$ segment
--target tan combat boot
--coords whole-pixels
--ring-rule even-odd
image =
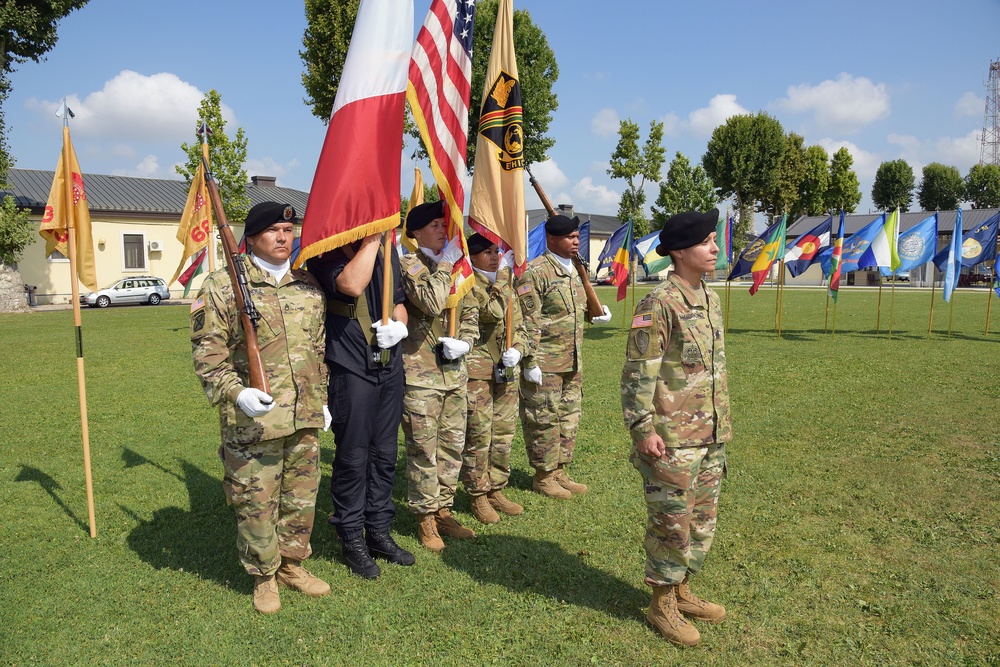
[[[490,504],[497,511],[510,516],[522,515],[525,509],[519,504],[508,499],[503,495],[501,489],[488,492],[487,497]]]
[[[275,576],[278,584],[292,588],[312,597],[320,597],[329,594],[331,590],[330,586],[324,581],[317,577],[301,566],[301,562],[284,558]]]
[[[261,576],[255,575],[255,583],[253,596],[254,606],[259,613],[266,614],[270,614],[279,611],[281,607],[276,579],[274,575]]]
[[[660,632],[663,637],[672,643],[682,646],[694,646],[700,643],[700,635],[697,629],[680,614],[677,608],[677,603],[674,586],[654,586],[652,597],[646,616],[647,621]]]
[[[588,492],[588,487],[585,485],[571,480],[562,466],[560,466],[556,472],[556,480],[561,487],[569,491],[574,495],[582,495]]]
[[[476,537],[476,533],[471,529],[464,527],[457,521],[448,508],[441,508],[436,515],[437,528],[441,534],[458,539],[470,539]]]
[[[486,494],[471,497],[471,511],[477,520],[485,524],[495,524],[500,522],[500,517],[495,510],[489,501]]]
[[[531,488],[537,493],[550,497],[560,499],[568,499],[572,497],[572,493],[559,484],[557,477],[558,470],[549,471],[536,470]]]
[[[724,606],[704,600],[691,592],[687,576],[683,581],[675,586],[678,610],[683,614],[688,617],[713,623],[719,623],[726,617]]]
[[[418,538],[423,546],[429,550],[436,553],[441,551],[446,547],[438,532],[436,518],[434,514],[422,514],[418,516]]]

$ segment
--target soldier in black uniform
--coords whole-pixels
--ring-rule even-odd
[[[328,404],[336,446],[331,483],[334,512],[329,521],[337,531],[347,565],[354,573],[372,580],[381,573],[372,555],[400,565],[413,565],[414,555],[398,546],[388,532],[396,512],[391,498],[397,458],[397,434],[402,412],[404,380],[400,343],[408,334],[399,260],[395,252],[390,252],[393,304],[388,325],[381,324],[383,281],[383,257],[380,234],[376,234],[308,260],[308,268],[322,286],[327,296],[326,338],[326,362],[330,369]]]

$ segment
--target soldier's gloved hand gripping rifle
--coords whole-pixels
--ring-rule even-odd
[[[270,395],[270,391],[260,354],[257,335],[257,324],[261,317],[252,301],[247,281],[246,268],[224,211],[222,200],[216,183],[207,163],[203,158],[206,183],[216,218],[218,228],[225,252],[228,273],[233,287],[233,292],[240,315],[241,324],[245,334],[249,372],[249,386]]]

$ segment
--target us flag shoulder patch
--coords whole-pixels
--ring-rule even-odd
[[[191,303],[190,312],[192,313],[201,308],[205,307],[205,301],[203,297],[200,297]]]
[[[424,265],[418,262],[411,266],[407,271],[409,275],[414,276],[418,274],[422,270],[425,268]]]
[[[653,315],[650,311],[646,313],[642,313],[635,315],[632,321],[631,328],[640,328],[652,326],[653,322]]]
[[[531,287],[528,283],[517,288],[517,296],[523,296],[531,291]]]

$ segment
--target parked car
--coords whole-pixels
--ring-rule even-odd
[[[163,279],[151,276],[137,276],[122,279],[101,290],[81,295],[80,302],[89,306],[103,308],[113,305],[147,303],[153,305],[157,305],[163,300],[169,299],[170,293]]]

